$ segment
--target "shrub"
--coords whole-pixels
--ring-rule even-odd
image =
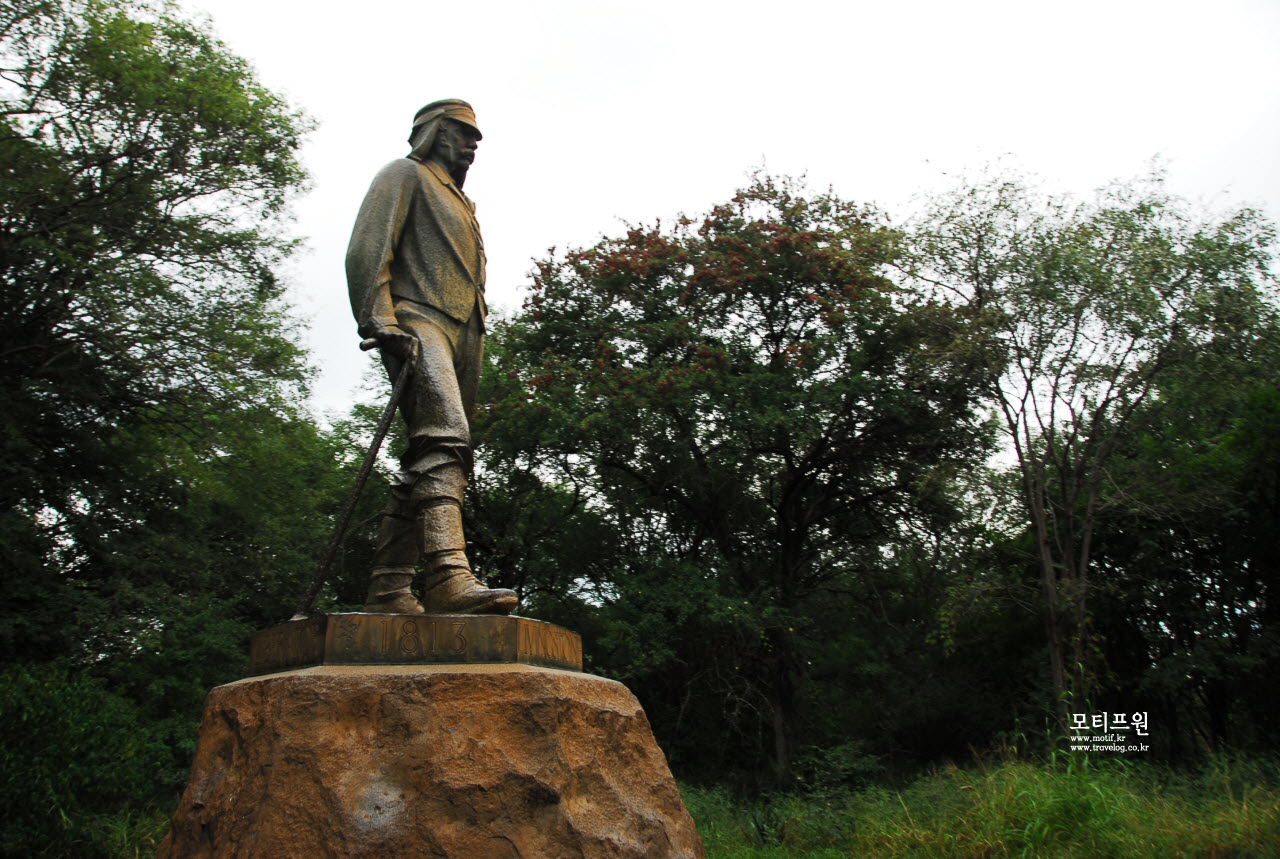
[[[100,843],[120,823],[108,824],[106,820],[127,818],[133,809],[142,809],[149,803],[154,771],[165,759],[167,752],[140,723],[135,705],[106,688],[99,680],[57,664],[10,667],[0,674],[0,735],[6,739],[0,749],[0,854],[14,856],[94,855],[106,848]]]

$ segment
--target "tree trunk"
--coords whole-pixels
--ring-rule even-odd
[[[790,633],[784,629],[772,628],[767,633],[769,642],[773,649],[769,695],[769,701],[771,710],[772,748],[770,758],[770,769],[775,786],[785,789],[793,786],[795,742],[794,731],[796,712],[795,656]]]
[[[1058,565],[1053,557],[1044,498],[1033,475],[1028,474],[1028,466],[1024,463],[1024,488],[1037,548],[1037,558],[1040,569],[1044,603],[1043,616],[1054,697],[1054,710],[1061,735],[1066,735],[1069,725],[1068,688],[1066,664],[1067,635],[1064,626],[1060,601]],[[1051,748],[1056,747],[1056,739],[1051,742]]]

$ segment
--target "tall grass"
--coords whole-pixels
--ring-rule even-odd
[[[1005,759],[970,768],[945,767],[927,774],[900,791],[870,788],[856,792],[775,796],[749,801],[739,800],[723,788],[682,788],[684,799],[697,824],[710,859],[834,859],[846,857],[1200,857],[1280,857],[1280,766],[1273,762],[1220,759],[1193,773],[1125,763],[1121,760],[1074,760],[1057,765]],[[134,858],[152,855],[169,816],[159,810],[95,819],[81,855]]]
[[[94,819],[86,826],[88,838],[83,846],[82,856],[107,857],[111,859],[149,859],[154,856],[160,841],[167,831],[172,809],[160,809],[153,808],[142,811],[127,811],[113,816]]]
[[[1050,765],[1004,760],[972,769],[944,768],[926,775],[899,792],[873,788],[854,793],[818,795],[780,795],[754,801],[737,801],[721,788],[686,788],[683,793],[706,846],[708,859],[769,859],[862,857],[1280,857],[1280,779],[1274,764],[1221,760],[1192,775],[1111,760]]]

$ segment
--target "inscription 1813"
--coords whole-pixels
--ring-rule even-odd
[[[387,615],[373,617],[372,623],[343,618],[338,624],[347,624],[335,642],[335,656],[374,657],[392,662],[432,660],[436,657],[463,657],[468,653],[467,620],[448,617],[438,618]]]
[[[287,623],[254,636],[250,648],[249,676],[317,665],[360,665],[494,663],[519,663],[579,671],[582,667],[581,638],[574,632],[543,622],[520,617],[461,615],[401,615],[358,613],[338,614]]]

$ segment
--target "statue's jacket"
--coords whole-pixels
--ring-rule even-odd
[[[435,163],[403,158],[386,165],[375,177],[359,211],[347,253],[346,269],[352,307],[362,337],[371,337],[378,329],[396,325],[394,304],[398,300],[408,300],[427,305],[464,324],[476,309],[484,320],[485,253],[473,202],[457,187],[445,170]]]

